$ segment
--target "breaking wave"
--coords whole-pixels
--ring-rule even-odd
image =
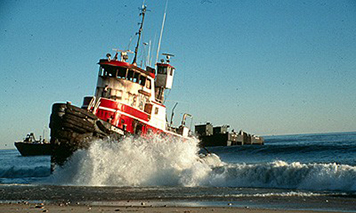
[[[198,140],[181,141],[178,139],[166,139],[159,137],[153,137],[148,139],[142,139],[126,138],[118,143],[114,141],[97,141],[87,150],[80,150],[75,153],[63,168],[56,170],[51,178],[53,183],[104,186],[108,185],[115,186],[156,186],[173,185],[194,186],[211,172],[208,159],[204,161],[199,158],[198,153],[199,149],[197,145]]]
[[[275,188],[296,189],[319,190],[356,191],[356,166],[342,165],[334,163],[325,164],[315,163],[303,164],[298,162],[288,163],[281,161],[275,161],[270,163],[264,163],[248,165],[244,164],[231,164],[213,168],[208,179],[208,185],[217,186],[242,187],[252,187]]]
[[[301,163],[297,162],[289,163],[282,161],[275,161],[267,163],[245,164],[222,162],[218,156],[213,154],[203,157],[199,155],[198,140],[184,141],[152,137],[148,139],[142,139],[126,138],[119,142],[113,141],[97,141],[87,150],[80,150],[76,152],[63,168],[59,168],[46,180],[53,184],[95,186],[182,186],[189,187],[193,186],[228,187],[253,187],[272,188],[343,191],[350,192],[356,191],[356,166],[345,165],[333,163]]]

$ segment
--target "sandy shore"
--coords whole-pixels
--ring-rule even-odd
[[[322,211],[302,210],[264,209],[255,209],[236,207],[168,207],[153,207],[147,206],[139,207],[117,206],[101,206],[79,205],[48,204],[20,203],[19,204],[11,203],[6,204],[2,203],[0,206],[0,213],[24,212],[28,213],[35,212],[47,212],[51,213],[74,212],[78,213],[97,212],[127,212],[131,213],[135,212],[140,213],[140,212],[151,213],[189,213],[224,212],[230,213],[234,212],[245,213],[258,213],[262,212],[267,213],[278,213],[282,212],[295,213],[327,213],[338,212],[336,211]]]
[[[154,213],[165,212],[180,212],[184,213],[203,212],[290,212],[356,212],[356,194],[349,194],[302,196],[253,196],[254,194],[250,192],[251,196],[233,196],[234,194],[241,195],[242,189],[224,188],[205,188],[201,187],[197,188],[139,188],[129,187],[125,188],[111,187],[90,187],[33,185],[29,186],[25,185],[0,185],[0,213],[25,212],[150,212]],[[243,189],[246,195],[249,195],[248,190],[254,189]],[[219,194],[227,196],[218,197]],[[258,189],[260,193],[264,189]]]

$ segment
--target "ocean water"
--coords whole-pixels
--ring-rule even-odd
[[[139,139],[127,138],[121,141],[97,141],[87,150],[78,150],[63,168],[58,168],[50,174],[50,156],[22,157],[17,150],[0,150],[0,200],[4,201],[15,200],[41,200],[54,201],[75,200],[83,202],[120,202],[127,199],[138,200],[157,200],[161,202],[169,200],[179,201],[185,205],[192,204],[193,199],[195,205],[218,205],[228,202],[233,205],[253,205],[258,206],[260,201],[264,205],[274,205],[275,200],[286,199],[290,200],[307,198],[311,200],[325,196],[334,199],[343,199],[341,203],[354,202],[356,195],[356,132],[349,133],[339,133],[273,136],[265,137],[265,146],[207,147],[212,154],[206,156],[206,152],[199,149],[197,140],[185,142],[153,137],[149,139]],[[302,207],[318,209],[326,207],[314,201],[313,205]],[[345,210],[350,211],[356,211],[356,207],[350,206]],[[288,208],[302,208],[297,205]],[[333,209],[339,209],[333,205]]]

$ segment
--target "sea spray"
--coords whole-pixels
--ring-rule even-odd
[[[53,175],[49,177],[50,184],[94,186],[175,186],[192,187],[196,186],[219,187],[235,187],[293,189],[339,191],[352,192],[356,191],[356,166],[333,163],[313,163],[287,162],[279,160],[270,162],[246,163],[234,163],[222,162],[217,155],[199,156],[198,140],[183,141],[178,139],[155,137],[145,138],[133,138],[129,137],[119,141],[98,140],[87,150],[80,150],[75,153],[63,168],[57,168]]]
[[[184,140],[176,138],[148,137],[150,138],[135,138],[129,137],[119,141],[113,141],[101,140],[95,141],[91,147],[87,150],[80,150],[73,154],[73,155],[63,168],[58,168],[48,180],[52,183],[59,184],[101,186],[193,186],[201,185],[209,175],[211,171],[211,164],[218,165],[222,162],[216,155],[210,160],[203,160],[199,156],[198,140]]]

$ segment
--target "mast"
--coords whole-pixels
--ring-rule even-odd
[[[140,43],[141,35],[143,29],[143,25],[145,16],[145,14],[147,7],[144,5],[143,4],[141,11],[143,11],[139,14],[142,15],[142,22],[141,20],[139,31],[135,34],[137,35],[138,33],[138,36],[137,45],[136,45],[134,58],[132,64],[136,64],[137,55],[138,51],[139,43]]]

